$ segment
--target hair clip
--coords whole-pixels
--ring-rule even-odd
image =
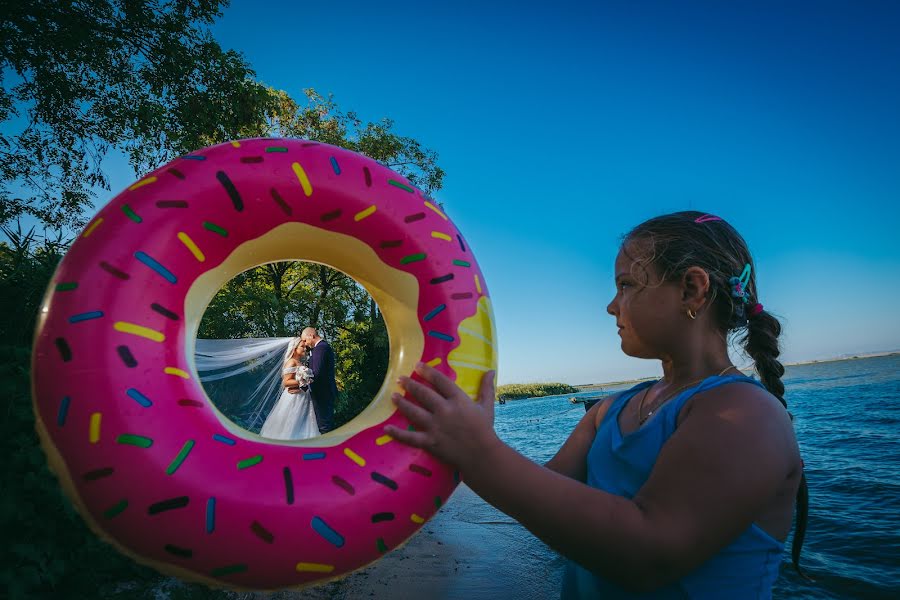
[[[693,220],[696,224],[714,221],[720,221],[724,220],[717,216],[709,214],[705,214]]]
[[[754,307],[750,309],[749,318],[755,317],[756,315],[760,314],[763,310],[763,305],[759,303],[758,303],[754,305]]]
[[[751,266],[747,262],[740,276],[729,278],[729,284],[731,285],[732,289],[731,295],[736,298],[740,298],[745,304],[749,302],[749,298],[746,289],[750,280]]]

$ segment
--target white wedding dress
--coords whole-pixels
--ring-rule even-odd
[[[260,431],[259,435],[265,438],[287,440],[294,440],[311,438],[320,435],[310,392],[302,390],[298,393],[293,394],[284,389],[271,412],[267,417]],[[289,367],[283,370],[283,375],[296,373],[296,378],[302,386],[308,386],[312,379],[312,373],[310,369],[303,366]]]

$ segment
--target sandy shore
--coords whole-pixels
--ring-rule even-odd
[[[256,593],[243,596],[249,600],[282,600],[427,599],[464,599],[469,600],[514,598],[518,600],[558,598],[564,560],[512,519],[490,506],[464,485],[460,486],[437,515],[405,546],[392,552],[373,565],[336,582],[301,592]]]

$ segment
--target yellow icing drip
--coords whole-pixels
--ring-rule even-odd
[[[448,354],[448,363],[456,374],[456,382],[471,398],[476,398],[484,372],[497,368],[496,334],[490,300],[486,295],[479,299],[475,314],[463,320],[458,326],[457,333],[460,340],[460,345]]]

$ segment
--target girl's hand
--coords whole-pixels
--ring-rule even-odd
[[[443,461],[453,465],[465,472],[466,468],[475,463],[495,446],[501,444],[493,430],[495,393],[494,386],[495,371],[489,371],[483,376],[478,397],[474,402],[454,382],[432,367],[419,362],[415,370],[431,387],[406,377],[399,378],[398,382],[415,402],[410,401],[397,392],[391,396],[399,411],[415,426],[415,431],[409,431],[390,425],[385,426],[385,432],[402,443],[427,450]]]

